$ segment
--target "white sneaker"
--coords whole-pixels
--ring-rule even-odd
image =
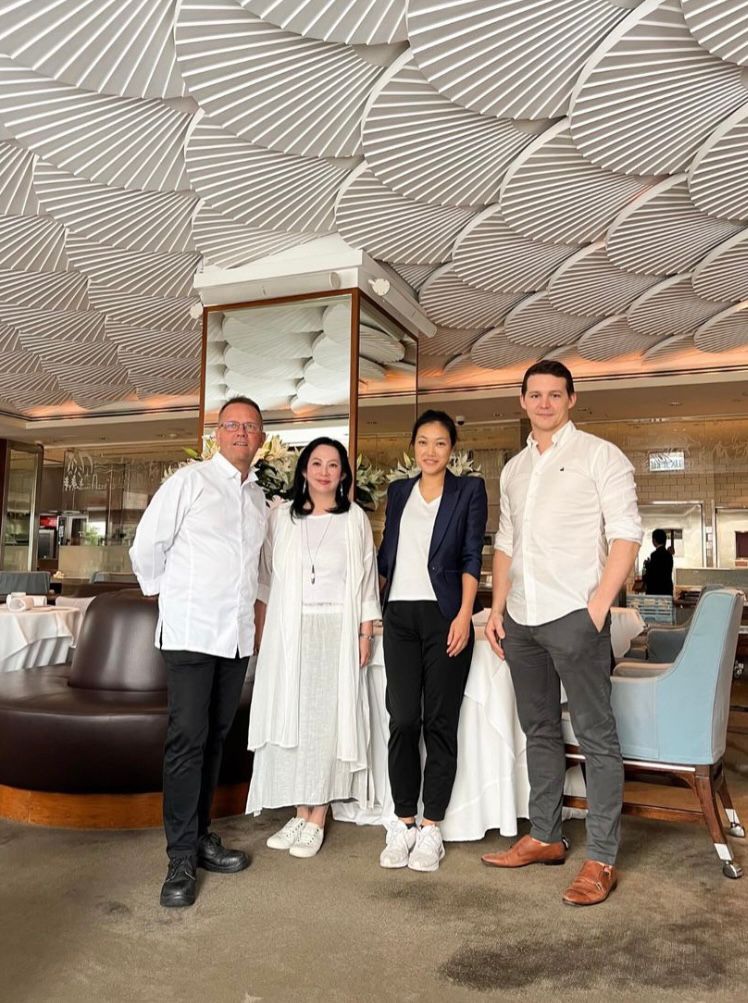
[[[417,830],[415,826],[409,828],[404,822],[399,819],[389,824],[387,828],[386,845],[379,857],[380,866],[384,868],[401,868],[407,866],[410,854],[416,844]]]
[[[432,872],[438,869],[440,861],[444,858],[445,854],[442,837],[439,827],[435,825],[422,826],[418,831],[415,846],[409,857],[407,866],[411,869],[422,872]]]
[[[304,858],[310,858],[317,854],[323,842],[324,836],[324,828],[316,825],[310,822],[306,822],[298,838],[289,849],[289,853],[295,857]]]
[[[299,838],[305,825],[304,819],[297,816],[290,819],[282,828],[267,839],[266,844],[269,848],[280,850],[289,850],[291,846],[295,844]]]

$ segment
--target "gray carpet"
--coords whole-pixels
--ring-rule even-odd
[[[80,1003],[85,1000],[244,1003],[260,1000],[298,1001],[545,1000],[733,1000],[748,997],[748,877],[736,882],[724,878],[704,829],[624,818],[621,884],[608,903],[588,910],[565,907],[559,898],[584,856],[583,823],[567,824],[573,852],[566,866],[502,872],[480,866],[480,852],[510,843],[493,835],[478,844],[451,845],[438,875],[382,870],[376,865],[383,832],[334,822],[319,857],[306,862],[266,848],[263,840],[288,814],[279,812],[256,818],[227,819],[216,826],[228,842],[248,849],[255,857],[249,870],[234,876],[200,874],[199,902],[191,909],[166,911],[156,901],[164,870],[162,835],[157,831],[103,833],[52,831],[0,822],[0,999],[7,1003]],[[748,818],[748,781],[731,774],[732,788],[745,822]],[[738,856],[748,871],[748,847],[735,840]]]

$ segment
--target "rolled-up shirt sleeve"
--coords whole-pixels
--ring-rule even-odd
[[[500,478],[500,512],[499,527],[494,539],[494,549],[501,551],[511,558],[513,554],[513,529],[511,511],[507,488],[507,467],[503,468]]]
[[[599,495],[603,518],[604,531],[608,546],[615,540],[623,540],[639,543],[643,540],[643,531],[637,501],[634,467],[622,451],[610,443],[603,441],[594,460],[594,473]]]
[[[168,552],[173,544],[183,520],[193,500],[196,482],[177,471],[157,491],[140,520],[129,555],[133,569],[144,595],[155,595],[159,593],[166,566]]]

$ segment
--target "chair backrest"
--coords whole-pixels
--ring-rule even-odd
[[[96,596],[88,608],[78,639],[69,677],[69,685],[76,688],[125,691],[150,691],[167,689],[166,669],[159,650],[154,643],[158,614],[157,601],[145,597],[137,590],[122,590]]]
[[[648,660],[655,662],[674,662],[684,643],[694,615],[693,613],[687,621],[676,626],[660,625],[652,626],[647,634]],[[696,608],[703,600],[703,596],[709,592],[726,587],[717,583],[708,583],[703,588],[699,597]]]
[[[710,764],[717,761],[725,752],[732,674],[745,594],[734,588],[722,588],[706,592],[700,600],[691,620],[684,644],[672,667],[657,680],[656,692],[660,755],[679,763]]]
[[[137,584],[137,578],[133,573],[125,572],[93,571],[90,580],[91,583],[110,583]]]
[[[47,595],[50,585],[50,573],[46,571],[22,572],[0,571],[0,594],[7,595],[12,592],[24,592],[29,595]]]

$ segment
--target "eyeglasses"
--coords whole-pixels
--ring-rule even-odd
[[[219,426],[223,428],[230,433],[234,433],[239,431],[242,429],[248,434],[254,434],[261,433],[263,430],[262,426],[254,422],[242,422],[230,420],[229,421],[221,422]]]

